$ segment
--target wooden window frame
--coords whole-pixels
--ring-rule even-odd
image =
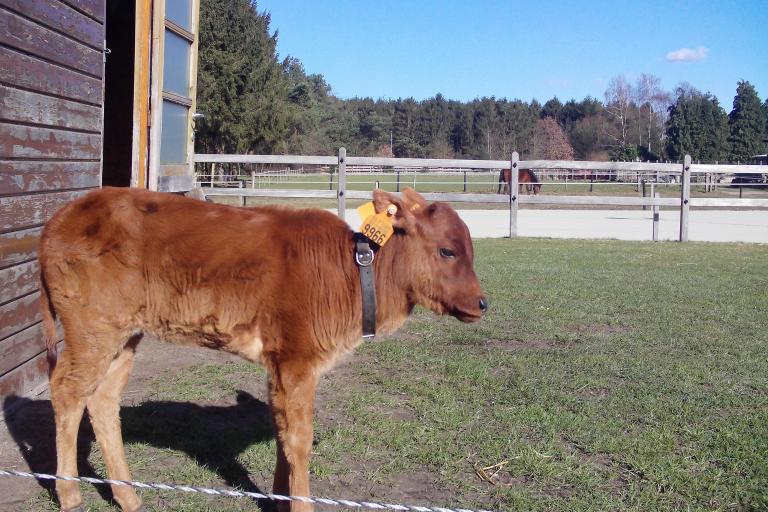
[[[199,0],[191,0],[191,31],[165,18],[165,1],[157,1],[153,3],[152,21],[151,82],[149,89],[149,114],[148,119],[150,126],[148,170],[147,186],[152,190],[177,191],[185,191],[191,189],[194,179],[194,115],[196,106],[199,17]],[[188,107],[187,126],[187,161],[183,164],[168,165],[160,163],[160,150],[162,127],[162,104],[164,100]],[[189,97],[183,96],[163,90],[163,67],[165,36],[166,29],[191,43],[188,69]]]

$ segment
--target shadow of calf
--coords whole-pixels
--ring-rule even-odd
[[[274,437],[270,412],[268,405],[244,391],[238,391],[235,406],[202,406],[188,402],[149,401],[136,406],[121,407],[121,420],[123,436],[125,443],[143,443],[159,448],[181,451],[200,464],[218,473],[228,486],[251,492],[264,492],[250,479],[247,469],[238,462],[237,457],[252,444],[267,441]],[[10,395],[4,402],[4,410],[13,412],[7,417],[6,426],[32,472],[55,474],[56,468],[55,431],[53,411],[49,400],[33,400]],[[78,468],[81,476],[107,477],[105,475],[97,475],[88,460],[95,437],[85,414],[78,438]],[[97,485],[98,492],[106,500],[114,503],[109,486]],[[46,480],[38,483],[54,497],[54,483]],[[261,507],[272,508],[264,503],[260,503]]]

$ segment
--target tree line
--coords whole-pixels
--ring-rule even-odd
[[[553,98],[545,102],[489,97],[463,102],[447,99],[440,94],[425,100],[405,99],[337,98],[321,74],[307,74],[299,60],[291,56],[281,61],[276,52],[278,32],[270,33],[270,15],[258,12],[255,0],[201,0],[198,78],[198,110],[206,116],[196,124],[196,152],[204,153],[304,154],[331,155],[344,145],[352,155],[437,158],[510,159],[512,151],[518,151],[522,159],[640,160],[679,160],[686,153],[701,162],[750,162],[754,155],[766,153],[768,130],[768,98],[762,103],[753,85],[744,80],[738,82],[732,110],[728,114],[715,97],[683,82],[672,93],[664,90],[658,77],[644,73],[632,84],[622,74],[611,79],[602,100],[588,97],[580,101]]]

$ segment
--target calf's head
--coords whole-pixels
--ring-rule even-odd
[[[406,280],[410,300],[428,308],[438,314],[449,314],[464,322],[473,322],[479,320],[489,307],[473,268],[474,253],[469,231],[466,225],[448,204],[439,202],[429,203],[412,189],[405,189],[401,197],[379,190],[374,191],[374,205],[377,212],[393,210],[390,205],[396,205],[396,211],[392,218],[395,233],[397,253],[393,255],[395,271],[403,273]],[[398,263],[398,259],[407,260]]]

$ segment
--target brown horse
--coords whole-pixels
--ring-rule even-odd
[[[523,186],[525,186],[526,193],[535,195],[539,194],[542,186],[534,172],[529,169],[519,169],[518,173],[519,187],[519,191],[523,193]],[[499,176],[498,184],[498,193],[509,193],[509,185],[511,181],[511,169],[502,169]]]

